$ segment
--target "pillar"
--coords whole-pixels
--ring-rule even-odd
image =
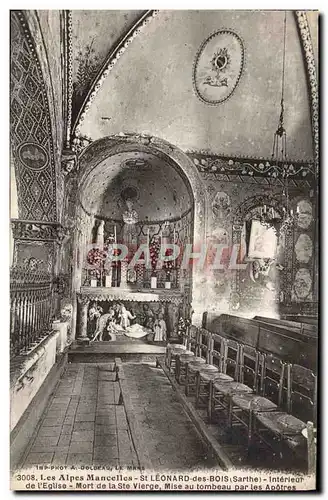
[[[90,341],[87,335],[88,310],[89,302],[90,302],[88,298],[84,296],[79,295],[78,297],[79,311],[79,335],[77,338],[77,343],[80,344],[89,344]]]
[[[127,288],[127,276],[128,262],[125,260],[124,259],[121,263],[121,273],[120,288]]]

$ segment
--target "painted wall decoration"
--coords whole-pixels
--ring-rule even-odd
[[[239,81],[243,70],[245,53],[243,43],[240,37],[232,30],[223,29],[215,32],[203,42],[197,54],[193,72],[193,77],[195,92],[200,99],[207,104],[216,105],[223,102],[231,96]]]
[[[219,227],[212,229],[211,238],[216,242],[214,243],[228,245],[230,240],[228,231],[225,228]]]
[[[299,227],[303,229],[307,229],[310,225],[313,219],[313,214],[312,216],[313,210],[312,205],[309,201],[305,200],[302,200],[298,202],[297,206],[299,210],[299,214],[297,223]]]
[[[24,143],[19,149],[18,153],[20,161],[27,167],[33,170],[39,171],[44,169],[47,166],[49,159],[47,151],[40,145],[35,143]]]
[[[297,261],[303,263],[308,263],[312,256],[313,252],[313,246],[311,238],[306,234],[301,234],[298,238],[296,243],[295,246],[295,252]]]
[[[223,219],[227,217],[230,213],[231,209],[230,206],[231,204],[229,195],[224,192],[219,191],[215,196],[212,202],[212,211],[215,218],[219,219]]]
[[[11,90],[10,118],[11,122],[11,142],[15,164],[18,198],[19,218],[27,220],[53,221],[57,219],[56,202],[56,182],[52,133],[47,93],[41,68],[31,36],[28,29],[26,20],[20,11],[11,11],[11,76],[10,80]]]
[[[248,256],[251,258],[260,259],[274,259],[276,255],[277,245],[277,239],[275,231],[272,227],[268,227],[257,220],[253,220],[251,226],[251,231],[250,236]]]
[[[300,268],[295,275],[295,279],[293,285],[292,296],[292,300],[295,301],[311,300],[312,278],[309,269],[305,268]]]

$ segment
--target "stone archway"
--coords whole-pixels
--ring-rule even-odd
[[[97,166],[106,159],[117,154],[133,151],[144,152],[153,154],[161,158],[172,165],[179,173],[183,179],[189,191],[191,199],[193,200],[193,243],[204,242],[206,238],[207,209],[206,194],[199,172],[189,157],[178,148],[171,144],[158,138],[133,134],[134,135],[111,136],[103,138],[91,144],[80,154],[79,161],[79,170],[77,182],[77,191],[83,190],[84,183],[88,177]],[[193,322],[200,325],[204,307],[203,300],[204,294],[202,288],[202,273],[195,268],[193,271],[191,295],[192,299],[192,307],[194,311]],[[79,281],[76,277],[72,279],[77,285],[76,292],[77,290]],[[78,206],[80,200],[76,200]],[[77,198],[81,198],[79,194]],[[76,214],[78,217],[78,209]]]

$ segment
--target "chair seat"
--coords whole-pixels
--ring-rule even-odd
[[[280,412],[268,412],[260,413],[256,414],[256,419],[261,422],[264,426],[273,432],[281,436],[296,435],[301,433],[306,426],[304,422],[291,415],[284,412]]]
[[[180,360],[182,362],[189,359],[195,359],[195,354],[190,351],[186,351],[188,352],[179,355],[179,353],[176,354],[177,356]]]
[[[199,357],[194,357],[188,364],[188,370],[198,371],[197,370],[197,368],[205,364],[205,360],[203,358]]]
[[[277,405],[266,398],[261,396],[255,395],[251,393],[245,393],[241,394],[237,394],[232,397],[232,401],[234,405],[243,410],[250,410],[251,408],[255,411],[267,411],[277,409]]]
[[[185,350],[188,348],[184,345],[180,344],[167,344],[167,349],[178,349]]]
[[[251,393],[252,391],[253,390],[246,385],[239,382],[231,381],[233,382],[226,381],[222,381],[218,380],[220,381],[215,381],[214,386],[214,388],[224,395],[228,395],[240,392],[247,392]]]
[[[302,434],[298,434],[294,436],[290,436],[286,437],[284,441],[290,449],[291,449],[299,455],[304,453],[303,457],[304,456],[306,456],[307,450],[307,442],[303,435]]]
[[[189,364],[189,370],[192,371],[196,371],[194,372],[200,371],[217,372],[218,370],[218,368],[212,365],[204,363],[196,364],[192,362],[193,363]]]
[[[200,377],[202,381],[209,382],[212,380],[219,381],[225,381],[223,380],[229,381],[233,381],[233,378],[228,375],[221,373],[216,372],[218,371],[211,371],[201,370],[200,373]]]

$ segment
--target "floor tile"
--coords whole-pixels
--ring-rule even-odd
[[[83,431],[94,430],[95,426],[95,422],[93,421],[82,421],[76,422],[75,420],[73,430],[76,431]]]
[[[41,426],[38,431],[38,437],[45,436],[58,436],[61,434],[62,430],[62,426],[46,427]]]
[[[117,435],[115,434],[109,434],[101,435],[97,434],[99,435],[95,435],[95,447],[102,447],[113,446],[117,446]]]
[[[94,439],[95,435],[93,430],[85,430],[83,431],[73,431],[71,440],[72,442],[87,441],[94,441]]]
[[[77,413],[75,417],[75,422],[91,422],[95,421],[95,413]]]
[[[69,453],[92,453],[93,449],[93,442],[91,441],[88,441],[84,442],[71,442],[69,449]]]
[[[64,422],[65,418],[64,416],[62,417],[55,417],[57,418],[48,417],[43,420],[42,425],[43,427],[58,426],[62,425]]]
[[[50,464],[52,460],[54,453],[52,452],[38,452],[34,453],[29,453],[24,463],[25,466],[29,465],[46,464]]]
[[[92,465],[92,453],[70,453],[67,455],[66,464],[68,465],[72,465],[76,466],[81,465]]]

